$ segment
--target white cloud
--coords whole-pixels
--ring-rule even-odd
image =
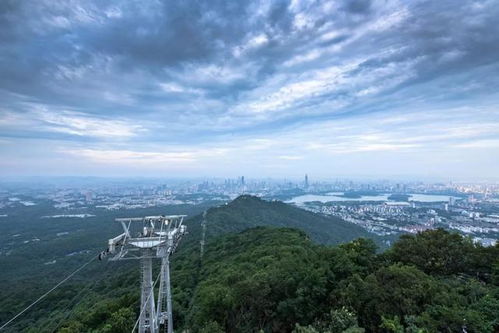
[[[409,79],[415,75],[413,68],[419,59],[413,59],[397,63],[387,63],[381,66],[372,68],[368,67],[364,68],[360,65],[378,55],[373,55],[372,57],[352,59],[345,63],[311,70],[298,76],[282,75],[280,80],[274,80],[262,85],[246,96],[245,101],[233,108],[233,112],[242,114],[249,113],[259,114],[264,113],[274,113],[274,117],[280,117],[299,112],[303,115],[307,110],[300,106],[304,103],[313,103],[309,108],[316,113],[324,112],[331,113],[354,102],[359,103],[356,99],[378,94],[386,90],[394,87]],[[321,111],[320,104],[326,102]],[[385,49],[381,53],[386,53]]]
[[[301,13],[297,13],[294,17],[293,23],[294,27],[298,30],[308,29],[313,27],[315,22],[316,18],[303,12],[299,12]]]
[[[160,83],[158,84],[162,91],[169,93],[180,93],[197,94],[201,94],[203,91],[199,89],[188,88],[174,82],[163,82],[165,83]]]
[[[105,15],[109,18],[121,18],[123,14],[120,8],[118,7],[110,7],[105,11]]]
[[[172,76],[176,78],[178,82],[185,82],[191,85],[197,85],[216,84],[223,85],[233,83],[234,81],[246,79],[251,75],[252,63],[246,63],[248,64],[238,66],[232,65],[218,65],[214,64],[197,66],[190,64],[185,65],[182,71],[166,71]]]
[[[303,159],[303,156],[293,155],[281,155],[277,157],[284,160],[299,160]]]
[[[234,57],[238,58],[242,56],[247,52],[262,47],[267,44],[269,40],[266,34],[262,33],[256,35],[254,35],[245,42],[244,44],[236,46],[232,49],[232,53]]]
[[[159,163],[173,163],[177,164],[194,163],[201,159],[219,157],[225,155],[228,150],[219,148],[195,149],[184,147],[169,151],[143,151],[133,150],[111,149],[61,149],[60,152],[72,155],[99,163],[108,164],[115,164],[128,163],[138,165],[149,165],[154,168]]]
[[[472,149],[481,148],[495,148],[499,149],[499,139],[483,139],[479,140],[472,140],[468,142],[453,145],[452,147],[457,148],[463,148],[467,149],[468,148]],[[499,150],[495,153],[499,154]]]
[[[249,48],[254,48],[262,46],[268,43],[268,39],[267,35],[262,33],[262,34],[257,35],[252,38],[248,41],[247,46]]]
[[[315,60],[324,54],[324,50],[320,49],[314,49],[310,51],[309,51],[304,54],[300,54],[288,60],[284,63],[284,66],[289,67],[295,66],[295,65]]]
[[[379,18],[365,27],[366,30],[379,32],[387,30],[395,27],[399,25],[410,17],[410,13],[408,9],[403,7],[397,8],[399,5],[398,3],[391,8],[388,6],[382,13],[378,14]]]
[[[107,117],[97,117],[73,111],[62,110],[58,108],[50,108],[45,105],[26,103],[30,111],[23,113],[3,112],[0,118],[0,125],[11,130],[28,128],[32,131],[53,132],[63,133],[85,137],[94,137],[102,139],[107,139],[128,138],[144,134],[147,130],[145,127],[135,122]]]
[[[185,88],[175,83],[171,82],[167,83],[159,83],[160,88],[164,91],[167,92],[184,92],[185,90]]]
[[[136,136],[145,130],[142,126],[119,120],[95,118],[85,115],[73,112],[63,112],[57,113],[41,112],[39,115],[39,119],[47,124],[47,128],[53,131],[80,136],[86,136],[104,138],[126,138]]]
[[[61,151],[61,152],[73,155],[100,163],[111,163],[115,164],[122,163],[136,163],[140,164],[157,163],[167,163],[192,162],[196,160],[194,153],[184,152],[167,152],[163,153],[157,152],[143,152],[128,150],[107,150],[85,149],[76,149],[78,150]]]

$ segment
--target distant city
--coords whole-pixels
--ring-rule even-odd
[[[50,205],[56,213],[39,216],[44,219],[98,217],[100,212],[180,205],[222,205],[243,194],[257,196],[267,200],[279,200],[320,214],[336,216],[355,224],[380,237],[389,245],[402,233],[413,233],[439,227],[459,232],[484,245],[494,245],[499,238],[499,183],[458,183],[396,182],[387,180],[369,181],[339,180],[325,181],[315,181],[308,174],[300,181],[265,179],[249,179],[242,176],[236,178],[199,180],[174,180],[140,179],[136,180],[104,179],[60,182],[48,185],[18,182],[5,182],[0,191],[0,223],[13,209],[20,210],[39,205]]]

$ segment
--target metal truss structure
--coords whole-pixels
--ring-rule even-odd
[[[172,298],[169,266],[170,256],[175,250],[186,231],[186,227],[183,223],[184,215],[172,215],[168,216],[149,216],[137,218],[119,218],[115,220],[122,225],[124,232],[118,236],[109,240],[107,253],[114,255],[109,260],[118,260],[139,259],[141,263],[141,305],[138,326],[139,333],[157,333],[163,331],[173,333],[172,304]],[[157,300],[155,302],[154,291],[152,259],[161,258],[160,282]]]

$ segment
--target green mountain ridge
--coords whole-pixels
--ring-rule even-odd
[[[268,201],[249,195],[242,195],[231,202],[221,206],[208,209],[207,214],[207,239],[226,233],[236,233],[252,227],[263,226],[285,227],[294,228],[304,231],[314,241],[324,244],[337,244],[361,237],[366,237],[376,239],[375,235],[369,233],[362,228],[356,225],[335,217],[328,217],[301,209],[297,207],[278,201]],[[187,221],[190,232],[195,235],[201,235],[201,225],[202,215],[198,215]]]
[[[425,232],[415,236],[405,236],[386,252],[377,255],[373,241],[361,238],[335,247],[316,244],[302,231],[288,228],[255,227],[236,234],[230,233],[215,238],[208,243],[204,258],[200,260],[198,248],[191,242],[175,255],[172,265],[172,278],[174,297],[174,314],[176,331],[196,333],[277,332],[301,333],[372,332],[464,332],[497,332],[499,324],[499,247],[483,248],[458,235],[440,229]],[[105,300],[95,299],[77,307],[59,332],[128,332],[137,314],[138,294],[132,273],[110,283],[107,290],[120,290],[121,297],[100,295]],[[446,262],[447,269],[440,270],[441,262]]]
[[[405,235],[384,253],[377,253],[374,240],[356,237],[368,234],[353,224],[319,215],[279,202],[262,200],[251,196],[241,196],[230,203],[207,210],[207,239],[204,257],[200,256],[201,214],[186,220],[189,232],[172,259],[172,278],[175,331],[186,333],[263,333],[410,332],[495,332],[499,329],[499,247],[483,247],[462,236],[439,229],[415,235]],[[52,294],[6,332],[113,333],[130,332],[139,314],[139,262],[103,262],[89,268],[90,273],[81,275]],[[9,303],[18,306],[13,299],[3,299],[1,303],[3,313],[8,313]]]

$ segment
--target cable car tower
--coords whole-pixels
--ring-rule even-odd
[[[108,242],[108,252],[115,255],[109,260],[118,260],[139,259],[141,263],[141,304],[138,322],[138,333],[159,333],[160,331],[173,333],[172,306],[172,296],[170,283],[169,260],[170,255],[174,252],[186,230],[183,220],[186,215],[171,215],[169,216],[149,216],[137,218],[116,218],[117,222],[121,223],[124,232]],[[155,257],[161,259],[160,283],[156,305],[154,295],[154,286],[152,276],[152,261]]]

